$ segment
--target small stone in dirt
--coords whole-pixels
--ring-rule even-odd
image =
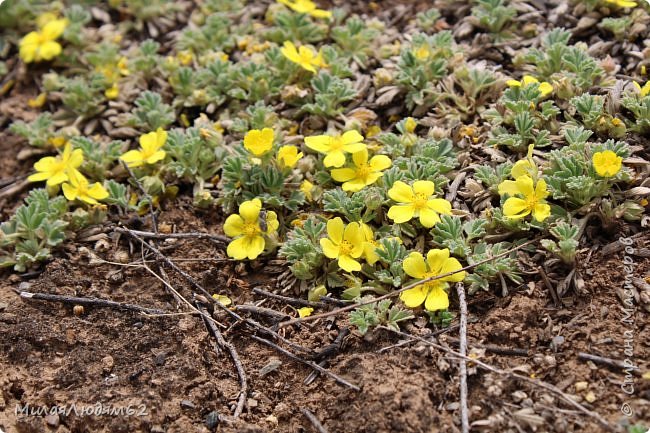
[[[195,409],[196,407],[194,403],[189,400],[181,400],[180,405],[182,409]]]
[[[32,283],[30,282],[21,282],[18,287],[19,290],[23,291],[27,291],[31,289],[32,285]]]
[[[195,325],[195,320],[192,318],[187,318],[187,317],[180,320],[178,325],[180,330],[185,331],[191,330]]]
[[[460,407],[460,403],[458,402],[454,402],[450,403],[446,406],[446,410],[450,411],[454,411],[459,409]]]
[[[165,433],[165,429],[163,427],[156,425],[151,428],[150,433]]]
[[[518,403],[522,401],[528,397],[526,393],[520,390],[516,390],[518,391],[514,391],[511,395],[515,403]]]
[[[279,358],[275,357],[271,357],[266,365],[259,370],[260,377],[263,377],[268,374],[274,371],[283,364],[282,363],[282,362]]]
[[[247,406],[252,409],[252,408],[256,408],[258,406],[258,402],[256,399],[250,398],[248,399],[247,400]]]
[[[155,365],[160,366],[164,365],[165,363],[167,354],[164,352],[162,352],[154,357],[154,361]]]
[[[575,382],[575,388],[576,392],[578,392],[586,390],[588,387],[588,382],[585,381]]]
[[[133,327],[137,329],[139,329],[143,327],[144,326],[143,322],[137,322],[133,324]]]
[[[208,428],[208,429],[213,430],[219,425],[220,421],[219,413],[216,411],[211,411],[205,418],[205,423]]]
[[[584,397],[587,402],[592,403],[596,401],[596,396],[593,391],[589,391]]]
[[[0,312],[5,310],[8,306],[8,304],[4,302],[0,302]]]
[[[114,366],[114,360],[112,356],[108,355],[101,359],[102,367],[102,369],[104,373],[110,373],[112,370]]]
[[[58,414],[49,414],[44,417],[44,419],[48,426],[53,427],[58,427],[60,420]]]

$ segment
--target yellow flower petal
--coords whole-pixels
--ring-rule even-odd
[[[344,229],[345,227],[343,222],[340,217],[335,217],[337,218],[332,219],[327,222],[327,233],[330,239],[338,246],[342,241],[344,236]]]
[[[320,238],[320,244],[324,255],[330,259],[334,259],[338,257],[339,253],[339,247],[333,243],[330,239],[326,238]]]
[[[531,209],[528,209],[528,205],[526,201],[519,198],[513,197],[509,197],[506,201],[503,206],[503,212],[506,217],[517,219],[518,218],[522,218],[531,213]]]
[[[356,177],[356,171],[351,168],[341,168],[337,169],[331,169],[331,176],[335,181],[340,182],[346,182],[351,180]]]
[[[416,194],[420,194],[425,197],[428,197],[434,194],[435,186],[433,182],[420,180],[413,183],[413,192]]]
[[[232,303],[232,301],[228,296],[219,294],[213,294],[212,297],[214,299],[219,303],[224,306],[230,306]]]
[[[239,213],[243,219],[247,223],[256,223],[258,220],[262,205],[260,200],[256,198],[248,201],[242,202],[239,207]]]
[[[419,220],[423,227],[428,228],[432,227],[440,221],[439,214],[429,208],[419,209]]]
[[[408,203],[414,201],[415,199],[412,188],[404,182],[400,181],[396,181],[388,192],[388,196],[393,200],[400,203]]]
[[[424,258],[420,253],[416,252],[412,252],[405,258],[403,262],[402,267],[406,274],[414,278],[424,278],[427,271],[426,264]]]
[[[405,305],[410,308],[415,308],[421,305],[426,300],[427,292],[423,285],[421,285],[414,288],[405,291],[400,294],[400,298]]]
[[[343,255],[338,258],[338,263],[339,267],[347,272],[351,272],[360,271],[361,267],[360,263],[348,255]]]
[[[240,215],[233,214],[233,215],[228,216],[223,226],[224,233],[230,237],[240,236],[243,232],[244,225],[244,221]]]
[[[297,309],[300,319],[301,318],[310,316],[314,310],[313,308],[309,307],[304,307]]]
[[[412,219],[414,215],[415,211],[414,206],[410,204],[403,205],[395,205],[390,207],[387,216],[396,223],[398,224],[406,222]]]
[[[431,288],[426,298],[425,305],[425,309],[429,311],[446,310],[449,306],[449,301],[447,293],[444,290],[442,285],[438,284]]]

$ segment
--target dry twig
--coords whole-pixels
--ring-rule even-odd
[[[310,422],[313,426],[318,432],[319,433],[328,433],[328,431],[320,422],[317,418],[309,409],[303,408],[302,407],[301,411],[303,414]]]
[[[97,298],[89,298],[61,295],[42,293],[35,293],[23,291],[18,291],[18,293],[23,300],[35,300],[59,302],[66,304],[77,305],[100,308],[111,308],[121,310],[134,311],[147,314],[155,314],[157,315],[166,314],[166,312],[162,310],[144,307],[134,304],[123,303],[114,301]]]
[[[465,298],[465,291],[463,283],[459,281],[456,285],[457,292],[459,300],[460,318],[460,324],[459,335],[460,343],[459,352],[461,356],[459,369],[460,383],[460,403],[461,423],[462,433],[469,433],[469,422],[467,398],[468,397],[467,376],[467,368],[465,359],[467,356],[467,306]]]
[[[351,383],[334,373],[311,361],[301,358],[287,350],[279,346],[274,343],[263,338],[251,335],[251,338],[272,348],[293,360],[308,366],[315,370],[332,378],[335,382],[357,391],[361,391],[358,386]]]
[[[208,320],[209,315],[206,309],[201,303],[197,302],[196,305],[197,309],[201,312],[204,323],[216,340],[219,347],[228,351],[236,368],[240,381],[240,391],[237,404],[233,414],[235,418],[239,417],[243,411],[248,393],[248,382],[244,367],[234,346],[229,342],[224,339],[221,333],[212,320]]]

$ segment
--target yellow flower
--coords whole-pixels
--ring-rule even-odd
[[[62,190],[65,197],[70,201],[77,199],[89,204],[95,205],[99,204],[98,200],[102,200],[108,197],[109,195],[108,191],[98,182],[96,182],[92,185],[90,185],[87,179],[80,173],[76,171],[70,173],[68,183],[63,183]]]
[[[638,89],[641,94],[642,97],[644,97],[650,94],[650,81],[647,81],[642,87],[638,82],[634,82],[635,87]]]
[[[374,183],[383,175],[383,171],[391,166],[392,162],[388,156],[382,155],[373,156],[368,162],[368,152],[365,148],[352,154],[354,167],[338,168],[331,170],[331,175],[334,180],[338,182],[343,182],[342,189],[346,191],[358,192],[365,187]]]
[[[345,162],[345,152],[350,153],[359,152],[367,147],[363,142],[364,138],[361,134],[354,130],[339,135],[334,136],[324,135],[314,136],[305,138],[305,143],[309,148],[326,155],[324,162],[325,167],[341,167]]]
[[[332,13],[329,11],[318,9],[316,4],[310,0],[278,0],[279,2],[287,6],[293,10],[299,13],[303,13],[308,14],[316,18],[331,18]]]
[[[297,309],[300,319],[301,318],[310,316],[314,310],[314,308],[308,307],[304,307]]]
[[[516,162],[511,170],[511,174],[512,178],[517,179],[523,176],[528,176],[532,178],[536,176],[537,172],[537,167],[532,164],[529,159],[523,159]]]
[[[119,60],[117,64],[117,67],[121,75],[126,76],[127,76],[131,73],[128,69],[128,61],[126,57],[122,56]]]
[[[524,87],[533,84],[537,84],[537,87],[541,94],[541,97],[545,97],[553,92],[553,87],[550,83],[546,82],[540,82],[535,78],[526,74],[521,81],[514,80],[510,80],[506,81],[506,84],[511,87]]]
[[[337,217],[327,222],[327,230],[328,238],[322,238],[320,242],[324,255],[331,259],[338,259],[338,264],[340,268],[348,272],[361,271],[361,265],[356,259],[360,258],[363,253],[363,247],[364,235],[358,223],[351,223],[345,226],[341,218]]]
[[[292,168],[294,167],[300,158],[302,158],[303,154],[302,152],[298,152],[298,147],[290,145],[286,145],[279,148],[277,158],[283,167]]]
[[[414,133],[415,130],[418,124],[416,120],[411,117],[407,117],[404,123],[404,128],[407,133]]]
[[[264,128],[261,130],[249,130],[244,137],[244,147],[255,156],[260,156],[266,153],[272,149],[274,137],[274,131],[270,128]]]
[[[419,285],[400,294],[400,298],[408,308],[414,308],[424,304],[426,310],[431,311],[444,310],[448,308],[449,304],[448,296],[445,290],[448,286],[448,282],[461,282],[465,277],[465,272],[461,271],[451,275]],[[462,269],[461,265],[456,258],[450,258],[450,251],[447,249],[432,249],[427,254],[426,262],[421,252],[412,252],[404,260],[402,265],[403,269],[409,276],[419,279],[425,279],[433,277]]]
[[[112,100],[116,99],[119,95],[119,89],[117,83],[113,83],[113,85],[104,92],[105,95],[107,99]]]
[[[369,265],[374,265],[379,259],[376,250],[381,246],[374,238],[374,234],[370,226],[362,222],[358,222],[359,225],[364,238],[363,247],[363,257]]]
[[[228,306],[232,304],[232,301],[228,296],[219,294],[213,294],[212,297],[214,299],[219,303],[224,306]]]
[[[313,200],[312,193],[314,186],[311,182],[305,179],[300,185],[299,189],[302,191],[308,201],[312,201]]]
[[[427,45],[423,45],[415,49],[413,53],[416,59],[422,61],[427,59],[431,55],[431,51]]]
[[[388,196],[398,204],[390,207],[387,216],[397,223],[403,223],[409,221],[415,217],[419,217],[419,220],[423,227],[430,228],[440,221],[439,214],[451,214],[451,203],[445,199],[433,198],[435,187],[434,182],[420,180],[415,182],[410,186],[401,181],[396,181],[388,192]]]
[[[550,194],[547,190],[546,182],[542,179],[538,180],[536,185],[531,177],[527,175],[522,175],[513,181],[507,180],[503,182],[499,186],[499,194],[502,195],[508,194],[510,196],[505,202],[503,206],[503,212],[506,217],[513,219],[519,219],[531,214],[540,223],[550,216],[550,205],[547,204],[545,198]],[[514,196],[523,196],[523,198]]]
[[[64,31],[68,23],[68,19],[56,19],[48,21],[39,31],[33,31],[24,36],[19,43],[19,56],[25,63],[38,62],[45,60],[50,60],[59,55],[62,50],[61,46],[56,40]]]
[[[311,48],[305,46],[301,46],[297,49],[293,43],[285,40],[284,45],[281,49],[281,52],[286,58],[312,73],[316,73],[317,68],[325,67],[326,65],[323,60],[322,53],[316,51]]]
[[[179,60],[182,65],[186,66],[192,63],[193,59],[193,55],[191,51],[190,51],[184,50],[186,51],[180,51],[177,55],[178,60]]]
[[[48,139],[48,144],[52,144],[51,145],[56,148],[59,148],[67,144],[68,144],[68,142],[64,136],[56,136]]]
[[[612,150],[605,150],[607,151],[593,153],[592,162],[597,174],[602,177],[613,177],[621,170],[622,164],[622,157],[617,156]]]
[[[37,97],[32,99],[28,99],[27,103],[29,107],[34,108],[40,108],[46,103],[47,99],[47,95],[44,91],[37,96]]]
[[[55,157],[50,156],[42,158],[33,165],[37,172],[28,177],[28,181],[38,181],[47,180],[46,186],[54,186],[60,184],[68,180],[70,173],[77,173],[77,169],[83,162],[83,153],[81,149],[72,150],[71,144],[67,143],[64,148],[62,155]]]
[[[128,167],[139,167],[145,164],[153,164],[165,158],[166,152],[161,149],[164,145],[167,139],[167,132],[158,127],[157,131],[148,133],[140,136],[139,140],[140,146],[140,150],[131,150],[122,155],[120,159],[127,163]]]
[[[276,213],[272,211],[267,212],[261,216],[262,204],[260,200],[256,198],[242,203],[239,207],[239,214],[230,215],[226,220],[223,227],[225,235],[235,239],[228,244],[227,251],[228,256],[238,260],[242,260],[246,258],[253,260],[259,256],[264,250],[266,242],[264,236],[275,232],[279,226]],[[261,218],[265,227],[264,231],[260,225]]]
[[[372,125],[370,126],[369,126],[366,132],[366,137],[369,138],[376,136],[382,132],[381,127],[377,125]]]
[[[637,3],[633,1],[627,0],[605,0],[607,4],[618,6],[616,7],[625,8],[633,8],[637,6]]]

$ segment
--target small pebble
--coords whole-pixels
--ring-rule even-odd
[[[154,361],[155,365],[160,366],[164,365],[165,363],[167,354],[164,352],[159,354],[154,357]]]
[[[195,409],[196,407],[194,403],[189,400],[181,400],[180,405],[182,409]]]
[[[211,411],[205,418],[205,423],[208,429],[213,430],[219,425],[220,421],[219,413],[216,411]]]
[[[589,391],[584,397],[587,402],[592,403],[596,401],[596,396],[593,391]]]
[[[575,382],[575,388],[576,392],[578,392],[586,390],[588,387],[588,382],[585,381]]]
[[[58,414],[49,414],[44,417],[44,419],[48,426],[53,427],[58,427],[59,423],[60,423],[60,419]]]

